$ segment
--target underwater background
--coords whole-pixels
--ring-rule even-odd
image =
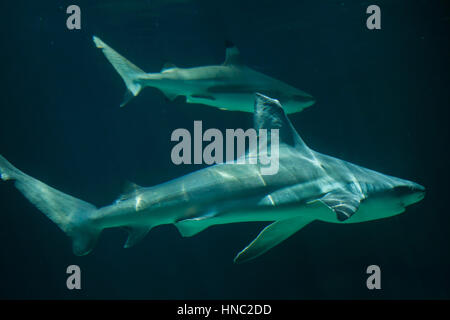
[[[109,205],[120,195],[126,181],[152,186],[200,169],[202,165],[174,165],[170,158],[172,131],[177,128],[193,128],[193,120],[202,120],[204,128],[250,128],[253,114],[221,111],[211,107],[167,100],[159,90],[147,88],[124,108],[119,108],[125,89],[122,80],[91,40],[95,34],[146,72],[158,72],[166,61],[181,67],[220,64],[224,59],[226,41],[231,41],[240,49],[245,65],[311,93],[317,100],[315,105],[289,117],[304,140],[314,150],[387,174],[417,182],[428,188],[425,199],[392,218],[358,224],[341,225],[314,222],[258,259],[239,265],[233,264],[233,257],[255,237],[267,223],[245,223],[214,226],[191,238],[182,238],[173,225],[160,226],[152,230],[142,243],[130,249],[122,249],[127,233],[119,229],[105,230],[93,252],[84,258],[73,255],[69,238],[31,204],[9,183],[0,183],[0,299],[450,299],[449,120],[449,37],[450,15],[448,1],[367,1],[231,0],[227,1],[194,0],[102,1],[10,1],[1,3],[1,70],[0,153],[24,172],[62,191],[99,206]],[[82,290],[66,289],[66,267],[73,264],[79,265],[82,273]],[[381,290],[368,290],[366,268],[373,263],[381,267]],[[381,7],[381,30],[368,30],[366,9],[371,3]],[[66,9],[72,3],[81,7],[81,30],[68,30]]]

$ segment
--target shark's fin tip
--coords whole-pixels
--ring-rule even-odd
[[[225,39],[225,47],[226,49],[235,47],[234,43],[231,41],[227,39],[226,41]]]
[[[92,38],[97,48],[104,48],[105,44],[104,43],[101,39],[94,35],[93,36]]]

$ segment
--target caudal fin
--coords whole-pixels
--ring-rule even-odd
[[[110,47],[99,38],[93,35],[93,40],[97,47],[101,49],[106,57],[120,75],[125,83],[127,88],[127,92],[125,94],[124,100],[121,105],[121,107],[125,106],[133,97],[137,96],[142,88],[140,81],[146,74],[145,72],[129,61]]]
[[[11,180],[15,181],[15,186],[22,192],[24,196],[70,237],[72,238],[74,255],[84,255],[89,253],[93,248],[101,231],[93,225],[92,219],[97,210],[95,206],[54,189],[38,180],[27,175],[15,167],[0,155],[0,178],[3,180]]]

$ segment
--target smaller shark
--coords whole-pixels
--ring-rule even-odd
[[[253,112],[254,92],[260,92],[266,95],[277,98],[283,105],[286,113],[292,113],[299,112],[315,103],[314,97],[283,82],[251,69],[242,63],[238,49],[232,44],[227,45],[225,62],[221,65],[205,66],[190,68],[179,68],[169,62],[165,65],[160,73],[146,73],[111,48],[98,37],[94,36],[93,40],[98,48],[101,48],[106,57],[125,82],[127,89],[124,100],[120,107],[125,105],[134,97],[138,95],[142,88],[149,86],[159,88],[169,100],[173,100],[178,96],[186,96],[186,103],[194,103],[207,105],[226,110]]]
[[[280,103],[257,93],[255,106],[254,121],[255,129],[279,129],[279,171],[273,175],[261,175],[259,163],[239,164],[239,160],[214,165],[153,187],[134,187],[111,205],[100,208],[59,191],[24,173],[0,156],[0,177],[4,180],[14,180],[16,186],[33,204],[72,238],[73,250],[76,255],[85,255],[92,250],[102,230],[108,228],[124,227],[129,233],[125,248],[130,247],[141,241],[152,227],[165,224],[175,224],[182,236],[192,236],[213,225],[255,221],[271,221],[250,244],[236,256],[235,262],[244,262],[259,256],[283,241],[313,221],[321,221],[333,223],[357,223],[385,218],[404,212],[406,207],[424,198],[425,188],[417,183],[382,174],[314,151],[307,146],[298,134],[285,114]],[[255,156],[255,150],[249,150],[248,156]]]

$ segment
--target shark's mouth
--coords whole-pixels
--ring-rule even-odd
[[[404,207],[408,206],[414,203],[421,201],[425,196],[425,189],[422,185],[415,184],[411,185],[394,187],[394,189],[393,190],[396,196],[402,199],[402,203]]]

